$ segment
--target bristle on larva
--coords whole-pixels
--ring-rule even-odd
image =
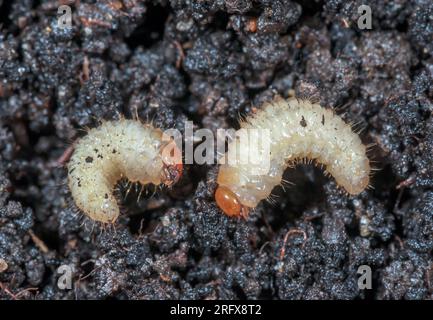
[[[67,166],[68,174],[68,184],[75,204],[91,219],[105,223],[112,223],[118,218],[120,211],[117,201],[113,193],[116,183],[124,177],[131,182],[137,182],[143,185],[151,183],[157,185],[163,184],[169,186],[177,182],[182,173],[182,163],[181,155],[174,150],[176,147],[173,141],[163,141],[163,132],[149,125],[144,124],[139,121],[122,119],[123,120],[105,122],[97,128],[89,130],[87,135],[80,139],[75,145],[75,149]],[[165,147],[173,149],[167,153],[163,151]],[[179,154],[180,159],[175,158]]]
[[[256,168],[247,164],[237,163],[225,163],[220,166],[217,182],[218,186],[215,196],[216,201],[220,208],[229,216],[247,216],[250,208],[254,208],[261,200],[269,198],[273,188],[281,183],[284,170],[289,166],[295,164],[300,160],[306,159],[322,164],[326,172],[333,176],[339,186],[345,189],[351,195],[359,194],[369,185],[370,167],[366,146],[362,143],[358,135],[352,131],[351,126],[347,124],[331,110],[323,108],[319,104],[293,98],[287,101],[279,97],[267,103],[254,114],[241,123],[241,129],[268,129],[270,133],[270,167],[267,174],[257,174]],[[229,145],[226,159],[230,157],[230,153],[240,149],[239,140],[234,139]]]

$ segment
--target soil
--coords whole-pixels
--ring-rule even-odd
[[[360,1],[220,0],[166,1],[116,0],[0,1],[0,299],[390,299],[433,299],[433,2],[429,0]],[[301,165],[286,171],[286,177],[293,185],[275,190],[276,203],[262,202],[247,220],[230,219],[220,212],[213,199],[217,165],[186,165],[182,180],[171,189],[150,190],[138,201],[138,192],[121,184],[118,191],[122,214],[113,228],[103,228],[78,213],[65,183],[67,174],[64,167],[74,141],[103,119],[132,118],[135,114],[159,127],[184,129],[184,120],[194,121],[196,128],[238,128],[239,115],[245,116],[278,93],[286,97],[294,92],[299,97],[314,98],[362,128],[362,141],[375,144],[369,154],[375,168],[371,189],[350,198],[314,165]],[[369,4],[372,12],[372,30],[361,30],[357,25],[360,4]],[[359,289],[357,269],[364,264],[372,269],[372,290]],[[72,28],[60,28],[57,23],[59,2],[72,8]],[[72,268],[72,290],[60,290],[58,267],[66,265]]]

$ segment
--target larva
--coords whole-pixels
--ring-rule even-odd
[[[268,174],[257,175],[252,166],[234,163],[221,164],[217,179],[218,187],[215,194],[215,199],[219,207],[229,216],[238,216],[247,217],[250,208],[256,207],[260,201],[267,198],[271,193],[273,188],[281,182],[284,170],[299,159],[306,159],[314,160],[326,167],[326,171],[334,177],[337,183],[351,195],[359,194],[369,185],[370,165],[366,148],[362,143],[358,135],[352,131],[351,126],[347,124],[331,110],[323,108],[318,104],[312,103],[306,100],[299,100],[294,98],[286,100],[279,97],[264,105],[261,109],[241,123],[241,129],[268,129],[270,133],[269,147],[270,167]],[[239,140],[233,140],[229,145],[225,157],[239,149]]]
[[[157,185],[163,184],[169,186],[177,182],[183,171],[181,154],[172,140],[163,139],[163,131],[152,126],[144,124],[139,121],[122,119],[123,120],[103,122],[99,127],[89,130],[88,134],[79,140],[67,166],[68,174],[68,184],[75,203],[91,219],[105,223],[113,223],[119,215],[120,211],[115,197],[113,193],[115,184],[122,178],[126,178],[131,182],[138,182],[144,185],[150,183]]]

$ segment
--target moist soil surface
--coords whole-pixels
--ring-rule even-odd
[[[71,27],[59,27],[58,1],[0,0],[0,299],[429,299],[433,298],[433,2],[429,0],[363,1],[215,0],[159,0],[59,1],[71,7]],[[103,226],[88,219],[77,209],[68,190],[66,164],[74,142],[103,120],[138,117],[160,128],[184,130],[185,120],[193,121],[196,129],[239,128],[239,120],[277,95],[314,99],[355,125],[365,144],[371,144],[369,156],[375,169],[369,188],[357,196],[349,196],[314,164],[301,164],[287,170],[284,178],[294,184],[274,189],[274,201],[262,201],[246,220],[226,217],[214,202],[218,165],[186,165],[182,179],[172,189],[148,187],[139,199],[139,190],[121,181],[116,190],[122,214],[113,226]],[[372,289],[364,290],[358,286],[358,269],[362,264],[372,268]],[[358,28],[358,7],[368,3],[372,16],[372,29]],[[61,265],[71,269],[71,290],[58,288]]]

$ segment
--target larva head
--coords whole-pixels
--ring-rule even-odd
[[[250,175],[245,171],[245,167],[240,167],[223,164],[220,167],[217,179],[218,186],[219,186],[215,195],[216,201],[221,209],[229,216],[247,216],[248,214],[249,208],[255,208],[261,200],[266,199],[270,194],[274,185],[278,184],[281,178],[279,170],[271,171],[271,175]],[[240,210],[237,209],[236,203],[240,204]]]
[[[182,175],[183,171],[182,155],[180,150],[176,145],[174,141],[170,141],[165,147],[161,149],[161,157],[163,164],[163,169],[161,173],[161,182],[167,186],[171,186],[178,182]]]
[[[223,186],[219,186],[215,193],[215,200],[220,209],[229,217],[240,217],[247,218],[249,212],[248,208],[242,205],[236,195],[228,188]]]

